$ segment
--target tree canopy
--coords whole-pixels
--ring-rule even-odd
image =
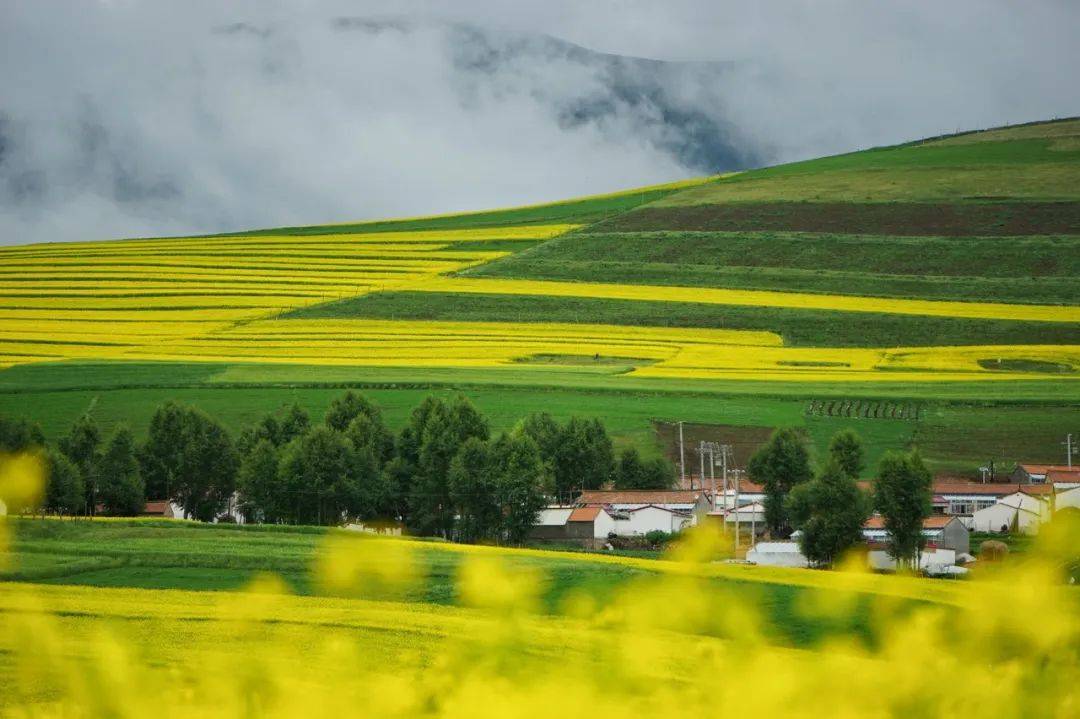
[[[829,566],[862,541],[862,526],[871,512],[868,498],[835,458],[831,458],[814,479],[797,485],[787,494],[786,507],[793,526],[802,532],[799,539],[800,549],[810,562],[820,566]]]
[[[786,495],[795,486],[809,480],[811,476],[808,452],[796,429],[786,428],[775,431],[767,443],[752,456],[748,465],[748,473],[752,480],[763,485],[765,496],[765,521],[773,537],[785,537],[790,534],[791,528],[785,505]]]
[[[892,451],[885,454],[880,462],[874,487],[874,507],[882,515],[888,536],[889,553],[899,564],[914,568],[917,564],[919,554],[924,547],[923,520],[930,515],[932,507],[932,477],[917,451],[906,453]]]

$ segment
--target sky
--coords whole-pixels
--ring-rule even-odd
[[[147,0],[5,0],[0,6],[0,244],[186,234],[450,212],[540,202],[859,149],[947,132],[1080,114],[1079,3],[1072,0],[919,2],[666,0],[544,0],[365,1],[263,0],[160,2]]]

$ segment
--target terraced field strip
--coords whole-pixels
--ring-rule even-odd
[[[650,285],[628,285],[576,282],[557,282],[536,280],[478,279],[458,277],[440,277],[409,288],[414,291],[553,296],[698,303],[743,306],[755,306],[949,317],[1056,322],[1080,322],[1080,307],[1071,306],[1037,305],[919,300],[752,290],[738,290]]]
[[[185,341],[224,330],[230,323],[249,321],[320,302],[422,282],[435,276],[506,255],[506,250],[484,250],[486,242],[542,240],[577,227],[568,223],[520,227],[356,234],[325,234],[314,237],[260,236],[212,239],[170,238],[0,248],[0,367],[22,362],[75,358],[106,359],[122,357],[135,348],[156,352],[175,345],[181,353]],[[467,243],[468,249],[454,250],[455,243]]]
[[[644,377],[818,381],[935,381],[1068,378],[1080,362],[1080,347],[1073,345],[1006,345],[904,348],[820,348],[784,347],[778,334],[758,331],[546,323],[512,323],[398,320],[258,320],[209,334],[100,350],[94,356],[114,355],[128,359],[230,362],[305,363],[316,365],[418,366],[431,367],[498,367],[546,356],[574,356],[582,363],[615,357],[642,362],[626,362],[626,373]],[[1039,372],[1040,367],[1065,368],[1053,373]],[[16,347],[20,351],[32,351],[32,346]]]
[[[700,343],[712,346],[779,346],[780,336],[767,332],[715,330],[697,332],[668,328],[642,328],[602,325],[439,322],[375,320],[284,320],[254,322],[215,334],[172,343],[167,347],[134,348],[124,356],[160,359],[240,360],[275,362],[311,362],[317,364],[375,364],[485,367],[511,363],[536,355],[569,354],[588,356],[615,356],[646,360],[663,360],[672,358],[687,347]]]

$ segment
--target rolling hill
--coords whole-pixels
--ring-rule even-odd
[[[937,468],[968,473],[984,461],[1058,461],[1063,434],[1076,428],[1080,345],[1080,120],[1073,119],[964,134],[763,169],[534,207],[344,225],[278,228],[215,236],[16,246],[0,251],[0,411],[37,418],[53,437],[90,406],[104,425],[126,420],[142,430],[155,404],[169,397],[195,402],[237,428],[285,401],[296,400],[321,415],[331,394],[346,386],[365,387],[397,423],[424,393],[465,391],[503,427],[533,409],[604,417],[620,444],[637,444],[647,452],[669,451],[659,423],[683,420],[706,426],[719,439],[744,436],[742,428],[800,425],[819,449],[835,429],[854,425],[867,439],[872,453],[917,443]],[[899,417],[896,408],[909,403],[919,409]]]

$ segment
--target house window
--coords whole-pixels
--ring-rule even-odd
[[[952,515],[969,515],[974,513],[974,502],[970,500],[949,500],[949,506],[948,513]]]

